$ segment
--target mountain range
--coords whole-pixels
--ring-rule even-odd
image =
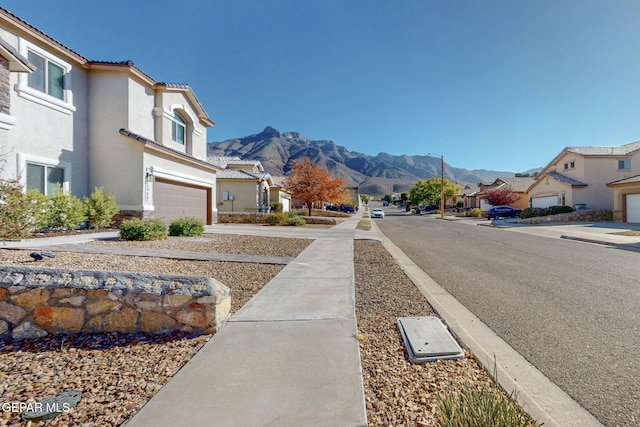
[[[292,162],[308,157],[317,165],[324,167],[334,175],[342,177],[348,186],[358,186],[360,193],[374,196],[388,194],[392,192],[406,192],[420,179],[427,179],[441,176],[441,158],[421,155],[405,155],[399,156],[381,153],[375,156],[354,152],[329,140],[312,140],[296,132],[280,132],[268,125],[262,132],[244,137],[208,143],[207,154],[209,158],[217,156],[236,156],[242,159],[260,160],[266,172],[275,177],[285,176],[289,172]],[[514,177],[514,172],[485,170],[470,170],[453,167],[445,162],[444,169],[445,178],[453,182],[475,186],[480,182],[492,182],[499,177]]]

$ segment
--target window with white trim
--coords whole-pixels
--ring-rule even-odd
[[[64,168],[32,163],[26,163],[26,186],[27,190],[35,189],[46,195],[50,196],[63,189],[64,179]]]
[[[64,100],[64,77],[65,71],[63,67],[34,52],[29,50],[27,55],[29,62],[38,69],[28,75],[28,86],[34,89],[45,93],[60,100]]]
[[[183,145],[185,144],[186,126],[186,122],[182,116],[176,112],[174,112],[173,120],[172,125],[172,140],[177,143]]]

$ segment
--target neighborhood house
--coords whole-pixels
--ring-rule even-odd
[[[88,195],[97,187],[103,187],[106,193],[113,193],[124,217],[161,218],[168,221],[185,216],[199,217],[206,224],[215,223],[217,214],[216,193],[216,174],[223,169],[207,162],[206,130],[214,124],[190,87],[186,84],[158,82],[138,68],[131,61],[111,62],[89,60],[6,10],[0,9],[0,179],[19,179],[27,189],[37,189],[46,194],[51,194],[59,188],[80,198]]]

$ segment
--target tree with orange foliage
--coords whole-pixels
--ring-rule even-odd
[[[339,177],[334,177],[325,169],[314,165],[309,157],[304,157],[302,161],[293,161],[290,174],[284,181],[284,185],[287,190],[291,192],[293,198],[298,198],[307,204],[309,217],[311,214],[313,203],[331,202],[332,203],[343,203],[348,201],[349,197],[344,187],[344,180]]]
[[[500,186],[502,187],[493,188],[485,191],[483,197],[490,205],[495,206],[505,205],[509,205],[516,202],[520,199],[521,195],[513,191],[510,187],[506,186]]]

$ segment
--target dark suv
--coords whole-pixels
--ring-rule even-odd
[[[483,212],[483,217],[489,219],[498,219],[501,217],[508,217],[512,218],[516,217],[520,217],[522,210],[513,208],[505,205],[506,206],[497,206],[493,207],[488,210]]]

